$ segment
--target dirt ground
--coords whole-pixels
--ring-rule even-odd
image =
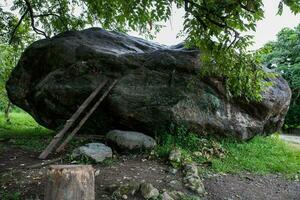
[[[94,165],[96,173],[96,200],[110,200],[112,192],[118,185],[122,185],[145,182],[151,183],[161,191],[165,189],[170,191],[174,190],[189,193],[182,183],[182,175],[180,171],[174,174],[170,172],[170,167],[164,162],[159,160],[149,159],[144,156],[120,156],[110,163],[105,165]],[[293,200],[300,200],[300,182],[290,181],[279,175],[269,175],[261,176],[245,173],[244,174],[226,175],[215,175],[205,178],[204,182],[207,193],[205,199],[212,200],[232,200],[236,199],[251,200]],[[41,162],[37,157],[37,153],[26,151],[16,147],[6,146],[2,150],[0,156],[0,199],[14,199],[8,195],[16,194],[22,200],[33,199],[31,200],[43,199],[44,189],[44,177],[47,167],[43,167],[28,169],[27,167]],[[57,164],[62,163],[66,163],[66,160],[56,162]],[[129,196],[128,199],[140,199],[138,196],[134,198]]]

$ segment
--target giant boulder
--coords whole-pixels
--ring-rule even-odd
[[[118,79],[118,82],[109,95],[92,116],[83,129],[88,130],[101,134],[113,128],[117,128],[142,131],[148,134],[154,134],[162,128],[172,124],[184,125],[200,134],[212,133],[235,137],[241,139],[248,139],[258,134],[270,134],[280,129],[289,106],[291,91],[286,81],[282,77],[272,78],[273,85],[263,93],[263,100],[259,103],[249,103],[239,99],[227,99],[224,90],[224,83],[216,78],[208,77],[200,80],[198,73],[201,68],[198,50],[186,49],[181,45],[168,47],[116,32],[111,32],[98,28],[92,28],[81,31],[66,32],[49,39],[39,40],[28,47],[23,54],[18,64],[13,71],[7,85],[7,91],[11,101],[32,115],[38,123],[51,129],[57,129],[75,112],[78,107],[104,79]]]

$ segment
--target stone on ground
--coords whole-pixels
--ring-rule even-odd
[[[166,191],[164,192],[163,192],[162,196],[162,200],[174,200]]]
[[[175,200],[180,200],[185,198],[186,196],[183,192],[174,190],[169,192],[168,191],[169,196]]]
[[[118,186],[113,187],[113,188],[117,188],[112,192],[112,196],[117,199],[126,199],[126,196],[129,199],[135,195],[138,191],[140,187],[140,184],[136,183],[128,183],[130,184],[126,184]]]
[[[171,163],[171,164],[175,165],[179,165],[181,163],[182,159],[182,154],[180,150],[178,149],[174,149],[170,152],[169,156],[169,160]]]
[[[118,146],[119,148],[127,150],[139,150],[143,149],[148,150],[153,149],[156,145],[156,141],[151,137],[139,132],[127,131],[115,130],[111,130],[113,131],[108,132],[106,136],[107,140]]]
[[[204,185],[198,173],[198,168],[196,164],[192,163],[190,164],[186,164],[184,167],[184,176],[183,180],[185,184],[185,186],[191,190],[199,195],[203,195],[205,194],[205,190]]]
[[[111,158],[112,156],[112,149],[102,143],[90,143],[83,146],[77,148],[73,151],[72,156],[75,157],[82,156],[86,156],[96,162],[101,162],[105,160],[107,158]]]
[[[154,199],[158,197],[159,195],[159,190],[154,187],[153,186],[152,184],[148,183],[142,183],[140,189],[142,196],[146,199]]]

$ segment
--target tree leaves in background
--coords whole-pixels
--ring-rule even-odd
[[[277,39],[275,42],[271,42],[267,44],[261,49],[259,51],[261,61],[267,65],[271,68],[273,68],[277,71],[282,74],[284,78],[288,81],[292,91],[292,98],[290,107],[285,121],[286,125],[291,126],[300,126],[300,24],[293,29],[287,28],[282,29],[277,35]]]

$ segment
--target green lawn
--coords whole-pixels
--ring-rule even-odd
[[[215,171],[222,172],[228,172],[233,173],[244,171],[253,172],[262,174],[267,173],[272,173],[295,174],[300,173],[300,149],[289,145],[281,140],[280,140],[278,136],[272,137],[264,137],[258,136],[247,142],[240,143],[235,141],[223,141],[222,144],[228,152],[227,156],[222,159],[212,159],[212,167]]]
[[[181,149],[184,156],[184,160],[196,162],[200,164],[209,164],[209,170],[216,172],[230,173],[249,172],[260,174],[275,173],[281,173],[289,176],[292,175],[300,174],[300,149],[286,143],[281,140],[278,135],[268,136],[269,137],[257,136],[249,141],[243,142],[232,139],[212,138],[214,137],[207,138],[199,137],[180,128],[180,129],[171,133],[164,133],[160,136],[158,141],[159,145],[156,150],[156,154],[159,156],[164,157],[168,156],[168,152],[175,147]],[[200,155],[195,156],[195,152],[200,152]]]
[[[51,131],[41,126],[28,114],[24,112],[14,113],[10,113],[10,123],[7,123],[4,117],[4,113],[0,112],[0,138],[5,138],[26,137],[45,136],[50,135]]]
[[[36,151],[42,150],[47,144],[47,143],[53,134],[53,132],[37,124],[33,118],[28,114],[24,112],[20,112],[16,113],[10,113],[10,123],[7,123],[4,117],[4,113],[0,113],[0,140],[5,140],[9,139],[14,145],[19,146],[25,149]]]
[[[2,140],[9,141],[9,143],[26,150],[40,152],[47,147],[53,137],[55,132],[45,128],[41,126],[28,114],[23,111],[17,112],[10,113],[10,123],[7,123],[4,117],[4,114],[0,112],[0,141]],[[73,148],[83,144],[90,140],[81,139],[79,140],[74,139],[68,144],[67,148]],[[0,150],[2,146],[6,143],[0,143]]]

